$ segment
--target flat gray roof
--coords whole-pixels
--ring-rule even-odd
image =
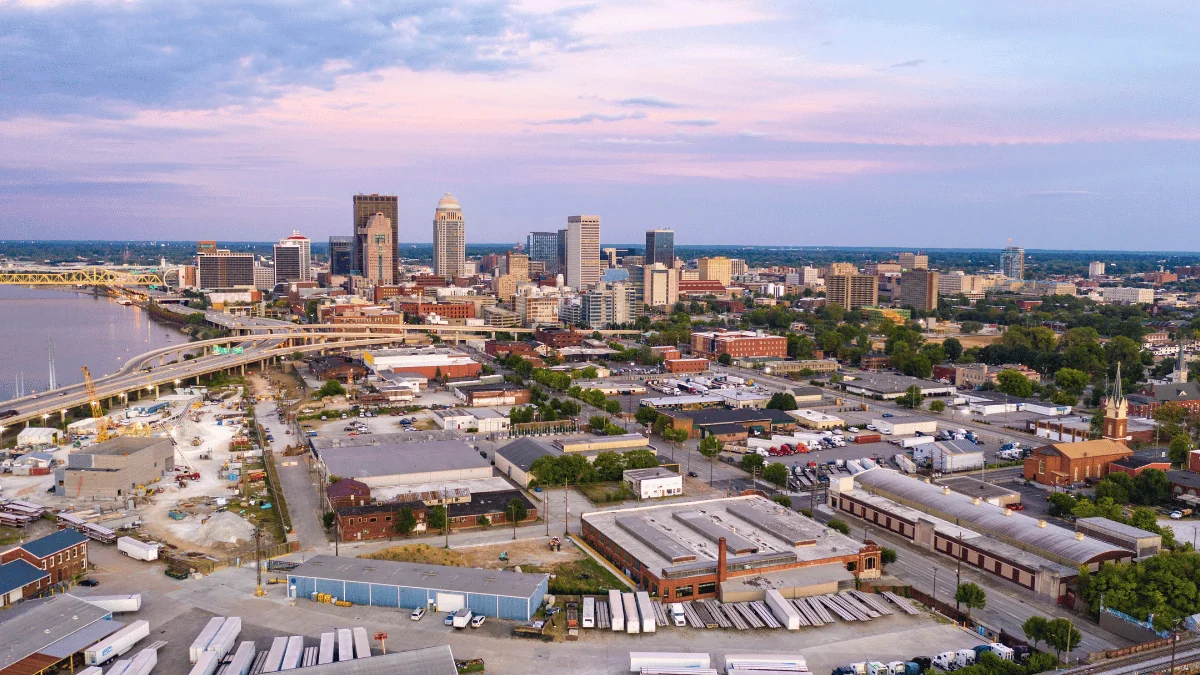
[[[1087,517],[1076,519],[1077,531],[1079,526],[1132,539],[1161,538],[1161,535],[1126,524],[1117,522],[1103,517]]]
[[[495,450],[495,454],[503,457],[511,463],[526,472],[530,470],[534,461],[545,455],[558,455],[562,453],[556,449],[529,438],[521,438]]]
[[[995,499],[1017,495],[1018,493],[1012,490],[968,476],[959,476],[955,477],[943,477],[938,479],[938,484],[948,486],[956,492],[974,497],[979,497],[983,499]]]
[[[156,437],[121,436],[79,450],[74,454],[103,455],[119,455],[137,452],[161,443],[171,443],[170,438]]]
[[[548,574],[521,573],[502,570],[487,570],[475,568],[443,566],[413,563],[318,555],[303,563],[288,574],[295,576],[396,586],[521,598],[530,598],[548,578]]]
[[[412,474],[482,468],[490,468],[489,462],[465,442],[440,440],[406,443],[387,443],[370,446],[347,447],[326,451],[321,455],[329,474],[353,478]]]
[[[457,668],[450,648],[447,644],[420,649],[388,653],[383,655],[375,655],[365,659],[357,659],[295,669],[305,675],[457,675]]]
[[[64,594],[43,599],[28,600],[0,614],[0,669],[6,668],[19,661],[83,630],[95,623],[111,616],[110,612],[69,594]]]

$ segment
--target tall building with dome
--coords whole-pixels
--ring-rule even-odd
[[[435,274],[451,278],[463,275],[465,260],[465,225],[459,203],[451,193],[447,192],[438,202],[433,225],[433,261]]]

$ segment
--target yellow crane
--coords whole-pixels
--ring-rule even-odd
[[[104,413],[100,403],[96,388],[89,371],[87,367],[83,365],[82,369],[86,390],[90,403],[92,416],[96,419],[97,437],[97,442],[103,442],[109,438],[108,429],[108,418]]]

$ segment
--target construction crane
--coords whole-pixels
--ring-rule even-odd
[[[108,430],[108,419],[102,409],[94,382],[87,367],[83,365],[82,369],[86,390],[90,403],[92,416],[96,421],[97,434],[96,439],[98,443],[106,441],[109,437]]]

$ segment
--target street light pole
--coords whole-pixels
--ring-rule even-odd
[[[936,564],[933,568],[933,591],[932,596],[935,603],[936,603],[937,581],[937,569]]]

